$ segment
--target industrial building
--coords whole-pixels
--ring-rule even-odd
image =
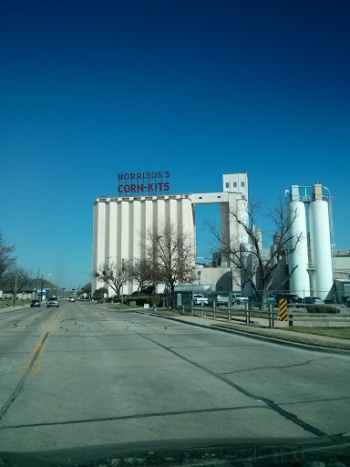
[[[232,209],[238,210],[243,216],[247,216],[248,192],[248,176],[246,172],[240,173],[226,173],[222,175],[222,192],[189,194],[173,194],[144,195],[148,187],[169,189],[169,182],[164,182],[163,177],[168,178],[169,172],[145,172],[147,173],[123,174],[118,179],[124,183],[118,187],[118,191],[129,196],[105,197],[97,197],[94,206],[93,237],[93,277],[92,292],[101,286],[96,277],[96,273],[101,265],[112,263],[120,266],[134,259],[141,259],[145,257],[145,245],[148,229],[156,229],[165,222],[171,222],[180,234],[186,232],[194,245],[193,254],[194,263],[196,254],[195,248],[196,242],[196,223],[195,206],[201,204],[220,204],[220,227],[222,239],[237,239],[244,244],[248,243],[247,235],[244,231],[232,218],[229,214]],[[221,267],[206,279],[211,281],[213,276],[219,282],[222,275],[221,269],[225,269],[224,274],[231,271],[228,258],[221,258]],[[130,282],[125,285],[123,293],[132,293],[134,285]],[[226,290],[232,290],[232,279],[225,283]],[[150,184],[144,183],[145,178],[153,180]],[[128,195],[133,192],[133,196]]]

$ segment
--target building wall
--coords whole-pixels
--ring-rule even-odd
[[[337,279],[350,279],[350,250],[347,250],[341,251],[338,250],[334,252],[333,261],[333,266],[334,278]]]
[[[168,195],[166,196],[132,197],[116,197],[112,198],[98,197],[94,205],[94,235],[93,258],[93,291],[104,285],[95,278],[96,273],[103,265],[114,264],[121,267],[122,259],[125,264],[132,259],[141,259],[147,246],[147,235],[150,230],[157,232],[157,227],[169,220],[175,225],[180,235],[186,232],[194,245],[194,220],[192,203],[189,195]],[[127,283],[124,288],[124,293],[133,293],[133,283]],[[112,288],[108,293],[113,294]],[[192,255],[195,256],[195,250]]]
[[[210,285],[211,291],[216,292],[229,292],[233,290],[237,290],[240,291],[240,289],[232,286],[232,269],[225,267],[204,267],[201,265],[196,265],[196,277],[198,277],[198,281],[195,281],[194,285]],[[200,274],[197,273],[200,272]]]

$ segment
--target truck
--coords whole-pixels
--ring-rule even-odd
[[[242,303],[247,303],[249,300],[249,298],[241,295],[242,294],[231,293],[228,295],[217,295],[216,300],[216,302],[218,306],[223,305],[228,305],[229,303],[238,305]]]
[[[216,303],[218,306],[223,305],[228,305],[229,301],[229,295],[217,295],[216,299]]]
[[[208,297],[207,297],[202,294],[193,294],[192,298],[193,302],[195,305],[199,305],[203,304],[204,305],[208,305],[209,302]]]
[[[233,304],[238,304],[238,305],[242,303],[247,303],[249,302],[249,298],[235,293],[231,293],[229,296],[229,301]]]

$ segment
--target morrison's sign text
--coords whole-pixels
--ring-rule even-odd
[[[169,181],[170,177],[170,171],[153,171],[151,172],[141,172],[123,173],[117,174],[118,186],[118,192],[121,194],[137,194],[144,193],[148,194],[162,192],[168,192],[170,189],[170,185]]]

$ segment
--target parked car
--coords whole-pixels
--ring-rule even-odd
[[[47,307],[59,307],[59,302],[57,297],[52,297],[47,300]]]
[[[303,303],[308,304],[322,304],[325,302],[319,297],[306,297],[303,299]]]
[[[31,301],[30,306],[33,307],[40,307],[41,305],[40,301],[39,299],[35,299]]]
[[[295,294],[285,293],[277,293],[275,299],[276,299],[276,303],[279,304],[280,299],[286,299],[288,304],[294,304],[301,303],[302,301],[301,297]]]
[[[229,301],[229,295],[217,295],[216,300],[215,300],[217,305],[219,306],[222,305],[228,305]]]
[[[245,303],[249,302],[249,298],[241,295],[239,294],[231,293],[229,296],[229,301],[233,304],[238,304]]]

